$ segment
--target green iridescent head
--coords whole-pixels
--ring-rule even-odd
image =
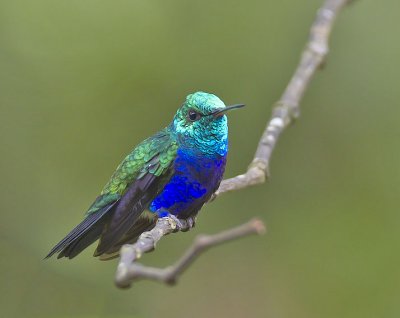
[[[225,112],[231,109],[245,106],[243,105],[235,105],[226,107],[223,101],[213,94],[202,92],[197,92],[187,96],[186,100],[176,114],[174,118],[172,126],[181,144],[190,149],[204,153],[226,155],[228,148],[228,132],[227,119]]]

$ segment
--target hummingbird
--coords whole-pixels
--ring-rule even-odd
[[[226,112],[244,106],[243,104],[227,106],[216,95],[199,91],[189,95],[176,113],[170,125],[140,143],[125,157],[99,195],[87,211],[83,220],[57,244],[51,249],[46,258],[58,253],[57,258],[73,258],[90,245],[99,239],[94,255],[106,260],[118,256],[121,245],[135,242],[142,233],[153,228],[158,218],[169,216],[179,221],[179,219],[190,220],[192,225],[199,211],[217,189],[223,177],[228,151],[228,128]]]

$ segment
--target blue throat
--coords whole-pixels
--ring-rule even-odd
[[[175,136],[181,148],[186,152],[191,152],[201,157],[214,158],[220,156],[226,156],[228,149],[228,133],[227,116],[224,115],[217,119],[213,119],[203,126],[196,128],[194,127],[188,128],[179,124],[179,120],[175,119],[168,128]]]

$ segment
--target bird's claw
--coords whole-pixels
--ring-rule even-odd
[[[190,229],[194,227],[195,227],[196,221],[196,217],[190,217],[185,221],[187,221],[189,228]]]
[[[194,217],[189,217],[186,219],[180,220],[183,226],[180,229],[180,231],[184,232],[188,231],[194,227],[195,225],[196,218]]]
[[[175,222],[177,230],[181,230],[185,227],[182,221],[183,221],[185,220],[181,220],[174,215],[172,214],[168,214],[168,218],[172,219]]]
[[[175,222],[176,226],[176,230],[179,231],[185,232],[188,231],[195,226],[196,218],[194,217],[190,217],[186,219],[180,219],[176,216],[172,214],[168,213],[167,217],[171,219]]]

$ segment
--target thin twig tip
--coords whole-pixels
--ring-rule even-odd
[[[251,220],[250,223],[253,228],[258,235],[262,235],[266,233],[266,227],[264,223],[261,219],[256,218],[256,219]]]

